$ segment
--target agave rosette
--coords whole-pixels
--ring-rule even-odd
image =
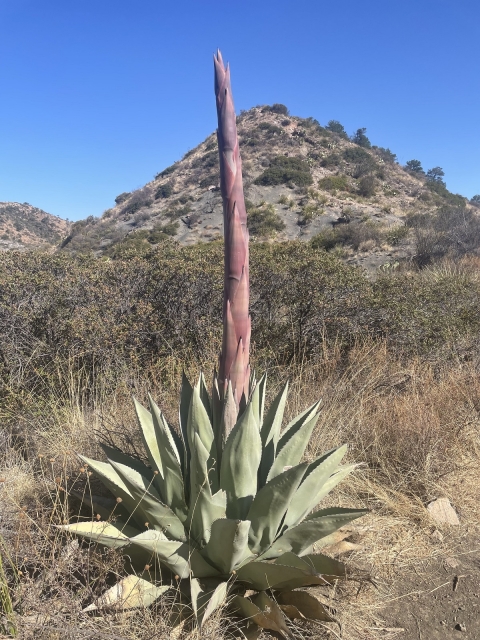
[[[109,446],[103,445],[107,463],[80,456],[114,496],[111,500],[94,496],[84,497],[98,519],[62,526],[66,530],[108,547],[119,549],[129,559],[133,574],[125,579],[133,591],[117,588],[118,597],[109,594],[108,602],[129,602],[128,606],[148,605],[168,588],[169,575],[182,592],[189,591],[192,607],[200,625],[230,595],[230,605],[255,626],[273,629],[288,637],[284,616],[330,619],[327,611],[312,595],[295,589],[311,585],[328,584],[332,579],[346,577],[346,568],[341,562],[313,551],[313,545],[321,546],[322,539],[366,512],[361,509],[329,508],[313,511],[318,504],[356,465],[340,465],[346,450],[345,445],[329,451],[312,462],[301,462],[311,434],[318,420],[319,402],[314,404],[281,429],[287,396],[286,384],[265,413],[266,376],[250,383],[249,399],[238,409],[229,383],[225,401],[213,402],[202,374],[193,388],[184,376],[181,394],[178,431],[170,425],[151,397],[149,411],[136,401],[136,410],[148,464]],[[237,418],[223,448],[218,442],[225,420],[232,420],[232,414]],[[172,573],[157,574],[150,568],[158,566],[168,569]],[[257,592],[253,597],[244,597],[247,590]],[[218,385],[214,384],[213,393],[218,401]],[[212,411],[215,405],[223,408],[221,412]]]

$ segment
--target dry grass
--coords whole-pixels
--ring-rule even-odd
[[[346,560],[353,566],[368,569],[377,587],[368,582],[340,584],[326,596],[337,609],[344,640],[358,640],[396,637],[394,632],[379,631],[383,624],[382,608],[398,595],[403,572],[436,555],[448,554],[458,543],[467,526],[474,532],[478,518],[479,490],[473,471],[479,462],[480,384],[473,364],[452,362],[435,365],[414,360],[407,363],[396,362],[382,345],[359,345],[344,362],[335,346],[324,354],[323,362],[314,369],[298,360],[289,371],[272,369],[271,394],[289,374],[294,381],[286,413],[290,415],[322,396],[324,409],[308,450],[309,458],[343,442],[350,443],[349,458],[363,466],[328,499],[331,503],[371,509],[371,514],[359,521],[352,539],[360,545]],[[147,390],[140,374],[131,376],[108,398],[102,392],[100,381],[92,402],[84,402],[81,381],[66,374],[64,397],[30,397],[13,434],[3,433],[0,442],[0,540],[5,576],[0,572],[0,594],[7,592],[15,612],[14,623],[20,638],[93,638],[141,640],[190,637],[200,638],[198,631],[185,629],[175,636],[168,624],[171,605],[161,600],[156,609],[131,613],[82,614],[82,610],[122,573],[121,561],[114,553],[101,553],[68,540],[54,527],[79,512],[77,501],[68,498],[69,489],[96,482],[83,472],[74,451],[101,457],[97,442],[100,433],[122,447],[141,450],[130,395],[132,391],[142,400]],[[177,389],[180,379],[180,363],[173,361],[164,364],[161,372],[148,372],[149,386],[169,417],[175,421]],[[431,536],[435,528],[424,507],[431,498],[448,496],[463,522],[458,532],[446,531],[442,542]],[[297,628],[298,638],[338,638],[338,625]],[[229,620],[220,615],[210,621],[202,637],[230,638]],[[6,615],[2,615],[0,625],[6,633]]]

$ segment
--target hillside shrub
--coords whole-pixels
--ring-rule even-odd
[[[337,153],[332,153],[327,156],[321,160],[320,165],[320,166],[328,168],[333,167],[339,166],[341,162],[341,158],[339,154]]]
[[[192,162],[191,167],[194,168],[211,169],[218,166],[219,162],[219,156],[217,150],[213,150],[206,153],[202,155],[197,158]]]
[[[173,193],[174,191],[174,187],[172,183],[171,182],[167,182],[162,185],[159,186],[155,192],[155,199],[166,199],[170,197]]]
[[[141,189],[139,189],[133,192],[128,200],[125,204],[120,211],[120,215],[127,215],[129,216],[134,214],[142,208],[151,206],[153,202],[151,195],[151,191],[149,187],[144,187]]]
[[[409,229],[407,225],[397,225],[397,226],[389,228],[385,235],[385,239],[389,245],[395,246],[399,244],[404,239],[409,236]]]
[[[270,134],[270,135],[281,134],[283,133],[283,130],[279,127],[278,126],[268,122],[262,122],[258,125],[258,129],[263,132]]]
[[[352,135],[351,139],[353,143],[361,147],[367,148],[371,148],[371,144],[370,141],[366,135],[366,128],[360,128]]]
[[[430,264],[434,260],[447,256],[457,259],[462,256],[480,251],[480,219],[475,213],[462,206],[454,206],[446,205],[429,214],[411,214],[406,217],[406,224],[414,231],[416,253],[415,260],[420,267]]]
[[[474,205],[472,206],[480,207],[480,194],[475,194],[470,200],[470,204]]]
[[[397,155],[394,153],[388,148],[378,147],[374,146],[373,148],[384,162],[391,164],[393,164],[397,163]]]
[[[177,169],[177,165],[176,164],[172,165],[171,165],[163,170],[157,174],[156,173],[155,179],[158,179],[166,177],[171,174]]]
[[[406,170],[412,172],[412,173],[423,174],[424,172],[420,161],[415,159],[413,159],[406,162],[405,167]]]
[[[287,116],[289,115],[289,111],[287,107],[283,104],[279,103],[275,103],[271,106],[267,108],[270,112],[278,114]]]
[[[123,192],[115,198],[115,202],[117,205],[121,204],[127,200],[131,195],[131,193],[129,192]]]
[[[334,176],[328,176],[320,179],[318,183],[318,187],[323,190],[329,191],[334,193],[337,191],[349,191],[350,188],[347,176],[343,175],[336,175]]]
[[[256,236],[268,238],[274,236],[277,232],[282,230],[285,228],[285,224],[275,211],[275,207],[271,204],[261,203],[257,206],[254,206],[250,203],[246,203],[248,216],[247,219],[248,228],[252,236]]]
[[[306,186],[312,184],[312,178],[309,165],[302,159],[297,157],[281,156],[277,156],[271,160],[270,165],[261,175],[256,178],[255,184],[265,186],[292,183],[298,186]]]
[[[336,120],[330,120],[326,126],[326,129],[343,137],[343,138],[347,138],[348,137],[343,125],[338,121]]]
[[[361,196],[367,198],[372,197],[375,193],[375,179],[373,175],[369,174],[370,175],[364,175],[360,180],[358,186],[358,191]]]
[[[375,160],[370,153],[369,153],[362,148],[356,147],[349,147],[343,151],[343,157],[345,161],[352,165],[351,173],[354,178],[359,178],[374,170],[377,166]]]

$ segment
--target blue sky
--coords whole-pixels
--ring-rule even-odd
[[[364,126],[373,144],[393,149],[402,164],[411,158],[420,159],[425,169],[441,165],[449,189],[470,197],[480,192],[480,3],[476,0],[295,0],[194,1],[106,0],[0,0],[0,201],[25,201],[71,221],[104,212],[119,193],[138,188],[215,130],[212,55],[218,46],[231,64],[233,89],[237,112],[258,104],[286,103],[293,115],[316,117],[323,125],[331,119],[340,120],[349,133]]]

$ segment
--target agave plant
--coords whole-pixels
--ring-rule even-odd
[[[149,604],[170,587],[168,573],[158,573],[157,567],[168,569],[177,581],[178,593],[190,592],[191,605],[200,625],[229,597],[229,605],[256,627],[268,628],[290,637],[283,615],[330,620],[329,614],[317,600],[298,588],[329,583],[332,579],[346,577],[346,567],[338,561],[313,551],[313,544],[321,545],[326,536],[364,513],[361,509],[329,508],[311,511],[356,465],[339,466],[347,447],[332,449],[312,462],[300,462],[319,416],[319,402],[315,403],[281,429],[287,395],[287,384],[280,392],[265,413],[266,376],[251,382],[248,401],[242,409],[222,451],[217,446],[217,436],[225,419],[235,406],[231,382],[228,387],[222,416],[215,416],[202,374],[193,388],[184,376],[179,414],[180,431],[174,430],[151,397],[149,410],[136,401],[136,411],[148,464],[109,446],[102,444],[108,463],[80,457],[114,495],[112,501],[88,495],[83,497],[97,515],[97,520],[62,526],[67,530],[106,546],[122,550],[135,571],[105,595],[96,606],[121,604],[128,607]],[[245,598],[246,590],[256,594]]]
[[[136,410],[146,454],[146,462],[103,444],[108,463],[81,457],[114,496],[113,500],[87,495],[80,496],[94,511],[97,520],[62,526],[67,530],[111,548],[120,549],[133,572],[108,591],[88,609],[104,606],[146,606],[175,584],[177,597],[186,595],[200,627],[218,606],[225,602],[247,620],[254,634],[261,626],[290,637],[284,616],[330,620],[330,615],[317,599],[298,588],[323,584],[346,575],[345,565],[329,557],[313,552],[313,545],[321,546],[332,532],[363,514],[364,510],[333,508],[311,511],[355,466],[339,466],[347,447],[334,448],[310,463],[301,461],[318,418],[319,403],[314,404],[281,429],[287,396],[287,385],[282,389],[265,413],[266,375],[257,382],[250,372],[249,356],[250,334],[248,258],[248,237],[239,150],[229,72],[219,52],[214,58],[221,182],[224,211],[225,263],[223,320],[224,330],[218,377],[215,376],[210,396],[202,374],[193,388],[184,376],[181,393],[178,431],[171,426],[151,397],[149,410],[136,402]]]

